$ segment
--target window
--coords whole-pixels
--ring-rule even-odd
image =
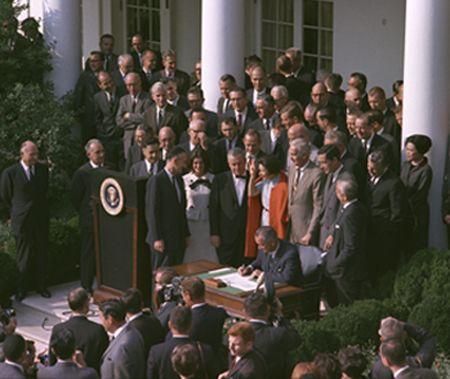
[[[126,0],[127,22],[127,36],[128,46],[130,46],[131,37],[138,32],[142,35],[145,42],[148,47],[158,50],[160,49],[161,36],[160,27],[160,0]]]
[[[262,45],[261,50],[264,67],[270,72],[274,67],[276,58],[284,52],[288,48],[293,46],[294,17],[293,4],[293,0],[262,0]]]
[[[314,71],[322,69],[332,72],[333,40],[333,2],[329,0],[303,0],[303,43],[304,65],[309,69]]]

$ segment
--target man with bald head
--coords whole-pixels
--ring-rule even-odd
[[[200,119],[195,119],[190,121],[189,126],[187,130],[188,140],[179,144],[179,146],[183,148],[189,155],[196,149],[200,142],[199,135],[201,132],[205,132],[205,122]]]
[[[161,160],[165,161],[168,153],[175,145],[176,136],[174,132],[171,127],[165,126],[160,129],[160,130],[158,134],[158,137],[160,144]]]
[[[133,72],[135,68],[133,58],[130,54],[123,54],[118,57],[118,67],[113,73],[112,77],[117,89],[117,91],[119,98],[127,94],[127,89],[125,85],[125,78],[127,74]]]
[[[267,80],[266,73],[263,67],[258,65],[253,68],[250,75],[250,79],[252,84],[252,88],[247,91],[247,96],[251,103],[256,107],[256,103],[258,99],[262,98],[267,95],[270,94],[270,90],[267,86]]]
[[[317,162],[318,147],[311,143],[311,131],[302,123],[296,123],[289,128],[287,132],[288,139],[289,143],[297,139],[301,139],[306,142],[310,145],[310,155],[309,157],[312,162]],[[288,171],[292,163],[289,153],[286,160],[286,171]]]
[[[345,93],[344,97],[344,101],[347,108],[351,110],[362,110],[362,97],[361,93],[358,88],[353,87],[349,87]]]
[[[119,108],[116,117],[116,122],[118,127],[123,130],[123,146],[125,154],[127,154],[129,147],[134,143],[134,133],[137,126],[144,124],[144,113],[150,106],[150,100],[147,94],[142,91],[141,77],[136,73],[128,73],[125,78],[125,82],[128,93],[128,95],[123,96],[120,100]]]
[[[18,288],[16,294],[16,299],[21,302],[26,296],[28,289],[36,289],[43,297],[50,298],[51,294],[46,287],[46,267],[48,238],[49,216],[47,195],[48,187],[48,167],[38,161],[38,147],[31,141],[25,141],[20,147],[20,161],[5,169],[2,175],[0,185],[0,197],[10,212],[11,226],[11,231],[16,243],[16,259],[19,275]]]

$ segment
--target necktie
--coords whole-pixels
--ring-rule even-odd
[[[158,123],[158,129],[160,129],[162,124],[163,117],[163,113],[161,109],[160,109],[158,113],[158,120],[157,125]]]
[[[148,171],[148,174],[151,175],[153,174],[153,164],[150,164]]]
[[[223,105],[222,113],[226,113],[226,112],[228,108],[229,99],[225,99]]]
[[[137,98],[132,98],[132,113],[134,113],[136,108],[137,100]]]
[[[270,130],[270,120],[271,119],[267,118],[265,120],[265,126],[266,130]]]
[[[33,167],[30,166],[28,169],[28,178],[30,181],[34,178]]]
[[[230,142],[227,138],[226,143],[226,149],[228,152],[231,148],[231,140]]]
[[[237,117],[237,124],[240,129],[242,125],[242,114],[238,114]]]
[[[181,195],[180,190],[178,185],[177,180],[175,176],[172,176],[172,183],[175,189],[177,197],[178,203],[181,203]]]
[[[299,181],[301,177],[301,169],[299,168],[297,168],[294,180],[293,191],[296,192],[298,187]]]

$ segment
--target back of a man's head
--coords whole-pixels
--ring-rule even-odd
[[[73,290],[69,293],[68,298],[68,304],[70,309],[74,312],[78,312],[82,311],[85,306],[85,305],[89,303],[89,295],[87,291],[83,288],[80,287]]]
[[[198,370],[200,365],[200,359],[199,352],[197,348],[190,344],[185,344],[176,346],[172,352],[171,359],[172,365],[175,372],[184,377],[190,377],[195,374]]]
[[[201,279],[197,277],[189,277],[185,279],[184,279],[181,284],[183,291],[187,292],[191,298],[192,301],[204,301],[205,295],[205,285],[202,279]]]
[[[72,331],[66,328],[64,328],[51,335],[50,346],[53,351],[58,358],[62,360],[67,360],[71,358],[75,351],[76,346],[75,339]]]
[[[192,314],[190,308],[182,306],[177,306],[170,312],[169,326],[172,332],[176,332],[179,334],[189,334],[191,328],[192,322]]]
[[[127,313],[135,314],[140,312],[142,309],[142,295],[140,290],[135,288],[130,288],[125,291],[125,292],[121,298]]]
[[[384,364],[390,367],[395,366],[401,366],[405,365],[406,357],[406,349],[403,340],[397,338],[393,338],[388,340],[383,341],[380,347],[380,353],[382,358],[383,364]]]
[[[400,321],[393,317],[388,317],[381,320],[380,327],[378,332],[382,340],[393,339],[399,339],[403,338],[404,334],[404,322]]]
[[[367,360],[362,352],[358,347],[354,346],[348,346],[348,347],[341,349],[338,354],[338,359],[341,366],[342,372],[346,374],[348,378],[354,379],[353,378],[357,379],[362,378],[363,372],[365,371],[367,364]]]
[[[121,322],[125,320],[126,313],[124,305],[121,300],[117,299],[111,299],[103,302],[99,305],[99,309],[102,313],[105,318],[109,316],[110,316],[117,322]]]
[[[269,305],[266,297],[260,292],[256,292],[247,296],[245,300],[244,305],[245,312],[248,318],[252,318],[259,319],[267,317],[268,309]]]
[[[315,368],[315,374],[318,379],[341,379],[341,371],[339,362],[333,354],[329,353],[318,353],[315,357],[313,361]]]
[[[21,335],[17,334],[13,334],[6,337],[3,343],[3,352],[6,359],[15,363],[19,362],[21,358],[24,354],[26,350],[26,344],[25,340]]]

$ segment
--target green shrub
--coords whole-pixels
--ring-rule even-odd
[[[11,233],[10,227],[5,223],[0,222],[0,253],[4,253],[9,255],[13,257],[15,257],[15,242],[14,238]]]
[[[435,294],[440,294],[446,292],[450,292],[450,282],[449,278],[450,270],[450,251],[445,252],[437,251],[433,254],[433,259],[430,265],[430,271],[428,279],[425,281],[422,296],[422,298],[426,298]]]
[[[380,320],[390,314],[390,310],[380,300],[368,299],[354,302],[351,306],[340,306],[333,309],[320,321],[325,329],[329,331],[338,338],[340,347],[344,347],[350,345],[358,345],[375,344],[379,340],[378,333]]]
[[[0,304],[6,304],[9,302],[9,298],[13,295],[15,291],[17,286],[18,274],[18,270],[16,265],[15,260],[12,256],[3,252],[0,252]]]
[[[18,160],[20,146],[23,141],[30,139],[36,143],[40,151],[40,159],[48,163],[50,172],[49,185],[49,197],[51,204],[51,211],[53,215],[63,215],[71,210],[69,198],[71,178],[80,161],[81,150],[78,143],[74,142],[70,129],[74,122],[72,113],[68,111],[67,107],[56,100],[49,86],[42,88],[36,85],[30,85],[24,86],[18,83],[4,98],[0,98],[0,154],[2,158],[0,164],[0,171]]]
[[[301,338],[301,343],[294,353],[294,362],[303,361],[311,361],[318,352],[333,352],[339,350],[339,338],[330,331],[326,329],[321,321],[294,320],[293,323]]]
[[[80,241],[80,236],[77,216],[67,220],[56,219],[54,218],[50,220],[49,240],[48,263],[49,280],[50,284],[57,284],[66,282],[77,279],[79,275],[78,271],[79,263]]]
[[[394,286],[394,292],[393,297],[410,309],[422,301],[424,288],[431,274],[431,266],[436,254],[441,253],[435,250],[422,250],[415,254],[407,264],[401,268],[397,274]]]
[[[438,345],[445,353],[450,354],[450,293],[446,292],[442,292],[440,295],[433,294],[424,299],[422,302],[414,307],[409,317],[409,321],[426,329],[428,332],[437,337]]]

